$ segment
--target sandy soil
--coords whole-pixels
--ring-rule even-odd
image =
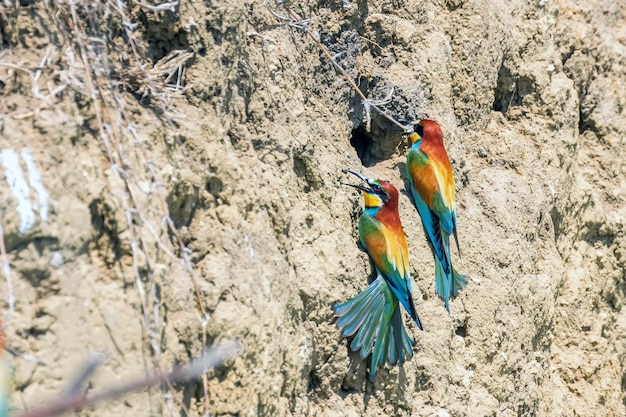
[[[17,354],[11,403],[15,409],[31,408],[61,393],[84,361],[96,351],[108,355],[89,385],[90,392],[196,357],[206,345],[233,338],[242,342],[240,355],[198,381],[132,395],[102,405],[81,415],[348,416],[626,416],[626,313],[626,163],[626,12],[616,2],[457,0],[435,1],[378,0],[353,2],[348,10],[338,1],[292,3],[295,11],[312,19],[310,26],[369,97],[379,100],[395,89],[386,111],[400,120],[438,119],[456,176],[461,257],[454,264],[471,278],[468,287],[452,302],[450,315],[435,294],[433,260],[417,213],[406,194],[401,195],[400,214],[408,239],[416,305],[426,330],[418,331],[405,315],[407,329],[416,342],[414,358],[401,367],[383,367],[372,384],[367,380],[367,363],[351,352],[334,325],[331,305],[352,297],[364,287],[371,272],[367,256],[357,248],[356,221],[363,205],[357,192],[338,185],[346,167],[405,186],[404,163],[408,145],[388,121],[373,113],[371,132],[366,132],[362,103],[307,35],[274,17],[261,1],[185,1],[171,9],[152,2],[5,2],[0,5],[0,102],[1,220],[16,306],[10,312],[8,285],[0,285],[8,342]]]

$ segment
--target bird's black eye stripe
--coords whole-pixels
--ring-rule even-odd
[[[424,130],[423,126],[420,124],[415,124],[413,128],[416,134],[417,133],[420,137],[423,136]]]

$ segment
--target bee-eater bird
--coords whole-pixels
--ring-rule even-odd
[[[429,241],[433,248],[435,262],[436,292],[445,302],[446,310],[450,313],[449,304],[450,298],[456,296],[467,284],[467,277],[458,273],[452,265],[450,253],[450,235],[454,236],[458,252],[460,251],[457,234],[457,223],[455,186],[452,168],[443,144],[443,135],[440,126],[433,120],[423,119],[413,126],[413,132],[409,133],[412,144],[407,156],[406,169],[415,205],[420,216]]]
[[[352,299],[333,308],[338,319],[337,324],[344,337],[355,336],[350,345],[353,351],[360,350],[360,359],[365,359],[371,353],[370,378],[373,382],[377,367],[388,361],[393,365],[412,357],[412,346],[414,342],[407,334],[402,322],[400,304],[406,309],[419,328],[423,329],[415,308],[411,292],[411,284],[408,252],[408,248],[398,213],[398,190],[388,181],[370,179],[354,171],[343,171],[353,174],[362,180],[366,185],[341,183],[363,191],[365,208],[358,222],[359,238],[374,264],[377,277],[365,290]]]

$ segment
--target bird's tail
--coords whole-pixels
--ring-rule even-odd
[[[461,290],[466,287],[468,283],[467,276],[462,274],[458,273],[452,265],[450,253],[450,247],[449,236],[443,232],[446,245],[446,253],[448,257],[451,273],[451,278],[452,284],[450,289],[452,297],[456,297]],[[460,249],[458,244],[458,240],[455,227],[454,232],[454,236],[459,254],[460,256]]]
[[[450,312],[449,307],[449,301],[451,293],[451,276],[445,270],[438,256],[435,254],[435,265],[436,291],[439,297],[445,301],[445,306],[448,313]]]
[[[467,276],[459,273],[452,266],[452,284],[453,282],[452,289],[452,297],[453,297],[457,296],[460,291],[466,287],[468,283]]]
[[[449,304],[450,297],[454,297],[468,284],[467,276],[461,274],[456,271],[450,261],[450,272],[446,271],[438,257],[435,255],[436,289],[437,295],[444,300],[446,309],[450,313]],[[447,251],[449,255],[449,245]]]
[[[388,361],[392,364],[402,363],[413,355],[411,347],[414,343],[407,334],[402,322],[398,300],[388,286],[383,277],[379,275],[366,289],[351,300],[333,307],[335,315],[339,317],[337,325],[344,337],[354,336],[350,345],[351,350],[355,351],[360,350],[360,358],[365,360],[371,352],[370,380],[374,379],[377,367]]]

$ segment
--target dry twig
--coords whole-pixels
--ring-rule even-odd
[[[207,371],[220,365],[235,354],[239,348],[236,342],[226,342],[221,345],[206,350],[200,358],[183,367],[177,367],[165,374],[160,372],[144,377],[129,381],[89,396],[81,394],[79,389],[68,390],[65,395],[55,402],[15,415],[15,417],[53,417],[67,412],[74,411],[89,407],[101,402],[117,398],[131,392],[139,391],[154,386],[165,384],[175,384],[190,379],[196,378]],[[90,360],[84,370],[80,372],[80,383],[85,382],[94,369],[94,362]]]
[[[111,186],[120,202],[124,213],[133,260],[132,271],[141,308],[147,343],[151,347],[153,368],[159,373],[161,358],[162,307],[158,289],[160,285],[154,269],[163,254],[173,261],[184,266],[191,280],[203,344],[208,342],[207,325],[209,317],[199,284],[200,279],[190,259],[190,253],[172,219],[165,198],[165,190],[149,151],[135,126],[132,112],[127,111],[126,96],[119,90],[121,86],[144,97],[151,97],[151,103],[160,109],[168,133],[177,136],[177,129],[173,119],[183,117],[175,111],[175,101],[186,93],[188,88],[184,83],[185,67],[194,54],[183,50],[173,50],[153,65],[149,63],[145,51],[134,30],[137,25],[129,16],[129,8],[123,1],[107,0],[99,2],[56,0],[47,0],[44,5],[67,41],[64,50],[49,48],[38,61],[36,67],[16,64],[0,58],[0,66],[27,76],[31,82],[31,95],[41,104],[10,116],[19,119],[35,116],[40,108],[58,105],[63,91],[69,87],[84,96],[94,115],[98,142],[110,164],[112,181]],[[153,12],[178,12],[179,0],[152,5],[142,0],[133,0],[134,4]],[[169,396],[164,395],[166,405],[171,408],[169,397],[185,407],[169,380],[162,380],[164,390],[169,390]],[[125,48],[115,49],[110,38],[112,33],[121,34]],[[206,408],[208,413],[208,377],[202,376]],[[102,25],[111,15],[118,24],[118,29]],[[8,259],[0,246],[0,253],[3,257],[8,285],[11,277],[7,273]],[[147,180],[152,184],[149,192],[137,185]],[[156,192],[156,204],[149,199],[152,192]],[[12,307],[12,290],[9,290],[9,303]]]
[[[366,130],[369,131],[371,126],[371,109],[373,109],[388,120],[406,132],[411,132],[413,128],[402,124],[386,113],[380,106],[390,102],[393,92],[393,88],[384,100],[375,100],[367,98],[345,70],[337,61],[338,54],[333,56],[321,42],[319,34],[313,31],[310,27],[311,19],[303,19],[294,11],[287,7],[286,10],[288,16],[281,15],[266,4],[266,6],[273,15],[280,20],[286,22],[292,27],[299,29],[311,37],[315,43],[329,60],[335,68],[344,78],[362,100],[364,108],[366,121]]]
[[[202,339],[205,345],[208,339],[206,326],[208,314],[197,284],[199,280],[189,258],[189,252],[171,219],[159,177],[143,141],[124,110],[127,106],[115,88],[115,82],[110,72],[97,69],[109,67],[106,54],[94,55],[84,41],[85,37],[79,37],[76,42],[82,58],[82,66],[87,69],[84,78],[86,88],[94,98],[94,108],[97,118],[102,145],[109,160],[118,185],[118,196],[122,204],[129,233],[135,281],[142,307],[145,328],[154,357],[154,367],[159,370],[161,349],[159,333],[161,328],[160,304],[153,264],[157,263],[150,251],[149,237],[172,259],[183,264],[189,273],[201,319]],[[177,50],[171,52],[151,67],[144,64],[143,51],[132,29],[135,25],[127,16],[123,3],[110,1],[106,3],[109,13],[116,13],[120,18],[135,64],[126,66],[119,74],[121,83],[144,96],[149,96],[156,99],[172,131],[176,130],[172,118],[176,115],[171,111],[173,100],[182,96],[186,90],[183,81],[185,64],[193,56],[190,52]],[[147,173],[158,198],[159,206],[156,224],[165,218],[165,227],[174,237],[174,243],[178,248],[178,255],[172,251],[169,244],[165,242],[149,217],[151,207],[143,208],[136,181],[141,173]],[[73,28],[81,28],[82,22],[77,19],[76,6],[72,5],[69,15]],[[208,411],[208,380],[202,375],[206,406]],[[136,170],[130,156],[137,158],[144,170]],[[166,3],[155,7],[159,10],[178,5],[173,3]],[[176,397],[175,391],[171,385],[167,384],[172,397],[182,404]],[[148,279],[148,291],[144,286],[144,274]],[[94,33],[98,33],[98,28],[90,28]],[[137,4],[146,7],[142,2]]]

